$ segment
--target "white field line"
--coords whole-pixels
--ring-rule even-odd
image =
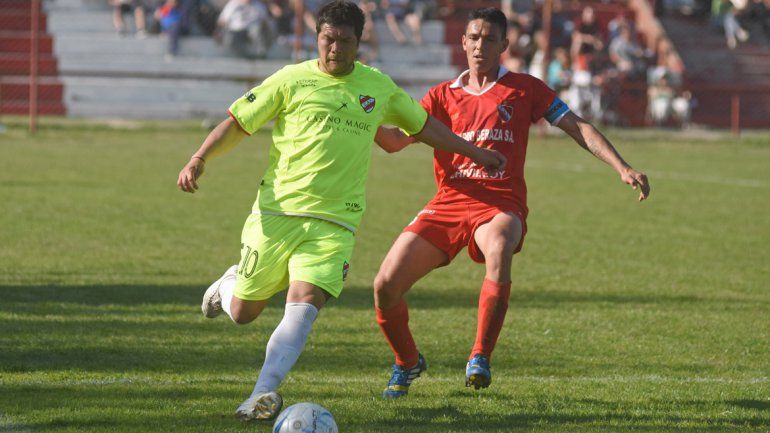
[[[654,375],[640,376],[584,376],[566,377],[544,376],[517,376],[502,378],[496,378],[496,382],[525,383],[529,382],[546,383],[576,382],[581,383],[673,383],[677,384],[694,383],[715,384],[748,385],[770,383],[770,377],[761,377],[740,379],[717,377],[670,377]],[[115,384],[160,385],[182,385],[205,384],[213,382],[220,383],[243,383],[243,377],[227,375],[217,377],[182,379],[159,379],[139,376],[135,377],[59,380],[43,380],[13,381],[17,384],[32,385],[49,385],[68,386],[93,385],[97,386]],[[313,382],[340,384],[361,383],[379,383],[382,378],[364,377],[326,378],[320,379],[316,377]],[[432,376],[429,371],[426,376],[430,375],[430,382],[449,383],[457,382],[455,375],[449,376]],[[303,373],[297,372],[293,378],[289,377],[287,381],[300,380]],[[7,381],[0,380],[0,385],[8,385]],[[2,426],[2,417],[0,417],[0,426]]]
[[[754,188],[770,188],[770,182],[753,179],[747,179],[726,177],[714,175],[707,176],[684,173],[674,173],[654,170],[645,172],[651,177],[654,187],[654,179],[661,179],[701,183],[705,183],[721,185]],[[579,173],[601,173],[610,172],[608,167],[603,167],[600,163],[596,166],[577,163],[555,162],[549,162],[530,159],[525,162],[526,167],[538,169],[546,169]]]

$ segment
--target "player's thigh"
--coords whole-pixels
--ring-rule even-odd
[[[289,280],[288,267],[289,260],[294,249],[301,241],[302,231],[295,217],[253,214],[249,216],[244,226],[242,237],[241,259],[238,266],[236,285],[233,293],[236,298],[246,301],[262,301],[268,299],[278,292],[287,288]]]
[[[432,243],[413,232],[405,231],[400,234],[389,251],[382,263],[375,281],[375,290],[395,290],[404,294],[414,283],[434,269],[444,265],[449,261],[448,255]]]
[[[487,222],[481,225],[475,230],[473,239],[481,253],[488,259],[492,257],[506,258],[513,255],[521,241],[523,234],[523,223],[520,217],[512,212],[500,212],[495,215]]]
[[[308,218],[307,232],[306,236],[293,252],[289,260],[288,267],[290,281],[293,286],[297,282],[308,283],[319,288],[335,298],[340,296],[349,268],[355,241],[353,233],[345,228],[333,223],[318,219]]]

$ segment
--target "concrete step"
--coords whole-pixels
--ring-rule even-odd
[[[64,33],[88,33],[97,32],[102,33],[114,31],[110,9],[84,9],[72,7],[74,8],[49,9],[48,18],[48,28],[50,32],[59,34]],[[423,39],[426,44],[444,44],[444,26],[441,21],[433,20],[424,22],[422,30]],[[384,22],[379,20],[374,24],[381,44],[397,44]],[[409,37],[409,32],[404,28],[404,33]]]
[[[200,103],[219,103],[224,109],[233,101],[244,94],[250,87],[245,82],[214,80],[158,79],[87,77],[63,77],[62,81],[65,87],[65,99],[66,103],[117,102],[126,104],[145,103],[175,103],[179,102]]]
[[[162,35],[158,36],[152,35],[144,39],[138,39],[132,36],[122,37],[113,32],[102,32],[100,33],[62,33],[56,36],[54,47],[55,52],[58,57],[63,57],[71,55],[118,55],[125,56],[148,55],[163,56],[167,51],[168,41],[166,37]],[[380,46],[380,58],[383,63],[391,62],[417,64],[450,64],[451,49],[444,45],[426,45],[416,49],[411,47],[392,44]],[[184,38],[180,43],[180,55],[202,57],[235,57],[231,52],[208,37],[197,36]],[[291,47],[286,44],[277,43],[273,45],[268,55],[268,59],[291,59]],[[4,41],[0,33],[0,45]]]
[[[60,56],[59,61],[59,70],[62,76],[95,76],[156,78],[219,79],[258,82],[275,72],[286,64],[286,60],[266,60],[257,62],[231,58],[216,58],[178,57],[170,61],[165,61],[162,56],[139,56],[77,54],[79,55]],[[415,84],[420,85],[433,84],[455,77],[459,72],[456,67],[447,65],[419,65],[395,63],[375,65],[398,83],[409,85]]]

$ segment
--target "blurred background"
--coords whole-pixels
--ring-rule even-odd
[[[621,127],[710,128],[770,128],[770,0],[620,0],[596,1],[542,0],[360,0],[369,21],[362,40],[361,61],[380,68],[417,99],[432,85],[457,76],[467,65],[459,43],[469,11],[475,7],[500,6],[509,18],[509,48],[503,59],[508,70],[531,73],[549,83],[577,113],[597,123]],[[0,0],[0,115],[27,115],[34,130],[37,115],[83,118],[148,119],[221,119],[230,103],[283,65],[315,56],[315,12],[327,1],[271,0]]]

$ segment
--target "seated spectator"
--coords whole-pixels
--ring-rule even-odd
[[[511,23],[508,27],[506,36],[509,42],[507,48],[501,55],[501,64],[508,70],[514,72],[524,72],[526,65],[525,59],[530,53],[530,47],[529,43],[531,40],[528,35],[522,33],[520,26],[516,23]]]
[[[178,55],[179,46],[179,42],[183,29],[183,12],[179,0],[166,0],[155,12],[154,16],[160,26],[160,31],[168,36],[169,40],[169,44],[168,51],[166,55],[166,60],[170,60]]]
[[[374,15],[377,9],[377,6],[374,0],[358,0],[358,4],[364,13],[365,17],[365,22],[360,42],[359,53],[359,60],[365,64],[370,64],[378,61],[379,55],[379,40],[374,23]]]
[[[738,41],[744,42],[748,39],[749,35],[747,31],[741,27],[736,16],[740,9],[740,6],[746,6],[747,2],[744,0],[713,0],[712,5],[712,18],[715,24],[723,29],[725,35],[728,48],[735,49]]]
[[[678,92],[670,83],[666,73],[660,74],[652,73],[653,81],[648,85],[648,109],[650,118],[653,124],[657,126],[663,126],[668,124],[673,121],[685,127],[688,126],[691,113],[691,96],[689,92]]]
[[[553,89],[556,93],[560,95],[560,98],[566,102],[567,98],[566,93],[570,86],[571,78],[570,67],[568,54],[565,48],[560,48],[555,49],[554,52],[553,59],[548,66],[547,79],[546,81],[549,87]]]
[[[275,37],[273,25],[270,14],[266,6],[258,0],[230,0],[225,6],[219,16],[217,23],[225,46],[237,55],[249,59],[264,58]]]
[[[617,37],[613,39],[608,48],[610,59],[620,73],[627,77],[636,77],[643,72],[645,68],[644,51],[633,39],[629,27],[621,27]]]
[[[113,21],[116,31],[122,35],[127,34],[126,24],[123,15],[133,12],[134,16],[134,21],[137,37],[142,38],[146,37],[146,25],[145,8],[141,0],[111,0],[113,7]]]
[[[620,35],[622,28],[626,28],[630,31],[632,35],[636,34],[635,29],[634,23],[628,19],[625,11],[620,11],[614,18],[608,22],[607,26],[608,34],[608,41],[611,42]]]
[[[423,41],[421,32],[422,18],[421,13],[424,8],[424,2],[419,2],[416,0],[381,0],[380,6],[382,7],[387,25],[391,33],[399,44],[406,44],[407,40],[400,28],[399,21],[404,21],[409,28],[412,34],[412,42],[416,45],[422,45]]]

